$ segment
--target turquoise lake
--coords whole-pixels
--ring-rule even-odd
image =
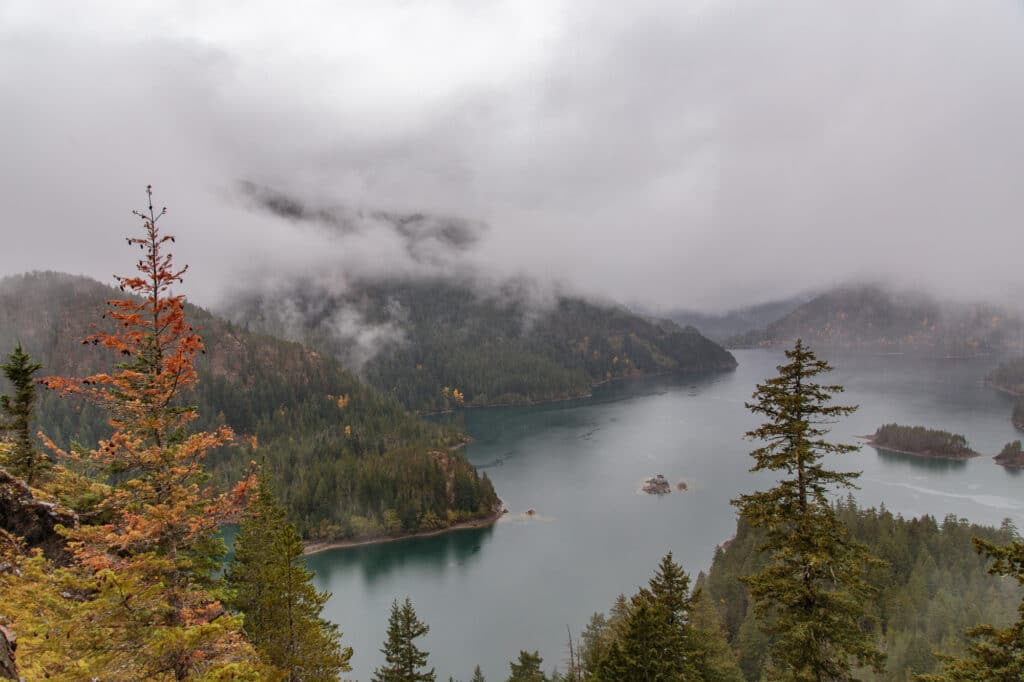
[[[489,681],[503,681],[520,649],[539,650],[547,667],[565,668],[567,624],[576,635],[594,611],[606,611],[615,597],[644,583],[660,557],[670,550],[693,576],[708,567],[716,546],[734,534],[735,514],[728,500],[740,493],[771,485],[771,477],[749,473],[751,444],[741,436],[758,422],[744,407],[756,383],[774,374],[782,352],[735,351],[739,366],[734,372],[702,377],[639,380],[601,387],[591,399],[535,407],[471,410],[459,416],[461,426],[476,440],[466,449],[470,461],[487,471],[511,514],[490,528],[321,553],[307,559],[319,586],[334,593],[324,613],[344,631],[344,643],[355,648],[351,678],[367,680],[382,658],[380,653],[391,599],[411,596],[418,613],[432,628],[423,641],[440,679],[468,679],[478,663]],[[861,409],[833,427],[833,438],[849,442],[887,422],[918,424],[965,434],[975,450],[991,455],[1020,435],[1009,420],[1013,400],[980,383],[995,360],[923,360],[897,356],[836,357],[831,378],[848,388],[840,399]],[[904,516],[953,514],[993,525],[1008,517],[1024,528],[1023,476],[981,457],[965,462],[942,462],[864,449],[836,460],[833,468],[863,471],[856,497],[863,506],[883,504]],[[637,492],[643,479],[661,472],[671,481],[685,480],[689,489],[658,498]]]

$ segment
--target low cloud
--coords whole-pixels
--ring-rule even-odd
[[[0,8],[0,86],[6,97],[0,116],[0,211],[3,227],[0,273],[56,268],[108,280],[131,260],[119,247],[148,182],[171,208],[165,224],[179,236],[179,260],[193,264],[189,292],[200,303],[215,304],[229,292],[302,276],[341,280],[375,277],[471,276],[498,282],[515,277],[653,308],[723,309],[853,280],[882,279],[960,298],[1024,301],[1019,255],[1024,245],[1024,128],[1024,5],[1008,0],[985,3],[939,0],[834,4],[808,0],[678,3],[642,0],[628,8],[573,2],[327,3],[198,6],[11,0]]]

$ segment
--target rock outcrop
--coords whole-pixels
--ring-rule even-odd
[[[57,563],[65,563],[69,558],[65,540],[56,530],[57,526],[74,526],[78,520],[74,512],[61,508],[54,504],[37,499],[25,482],[10,475],[7,471],[0,469],[0,528],[21,539],[27,548],[39,548],[48,559]]]
[[[15,634],[0,624],[0,679],[18,680],[19,678],[15,661],[16,639]]]
[[[656,476],[646,480],[643,486],[643,491],[649,494],[660,495],[669,494],[671,491],[671,486],[668,480],[661,474],[657,474]]]

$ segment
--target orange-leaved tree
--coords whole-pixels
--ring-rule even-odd
[[[148,679],[190,679],[208,676],[229,665],[233,675],[259,674],[244,664],[257,658],[241,633],[240,619],[222,609],[216,568],[225,551],[217,527],[237,512],[253,479],[244,481],[228,494],[213,495],[202,463],[209,450],[230,444],[234,435],[226,426],[212,432],[190,432],[188,425],[198,414],[184,400],[198,380],[193,361],[205,350],[201,338],[185,317],[185,298],[174,291],[188,268],[175,266],[169,247],[175,237],[161,233],[158,223],[167,210],[154,211],[151,188],[147,186],[148,210],[134,213],[142,220],[142,236],[126,239],[141,252],[136,275],[116,278],[126,298],[108,301],[107,330],[98,329],[82,342],[110,350],[119,358],[113,371],[80,378],[48,377],[42,381],[49,389],[91,401],[107,411],[113,434],[94,449],[64,451],[43,435],[44,442],[60,457],[97,464],[108,474],[109,492],[98,505],[91,521],[65,531],[77,563],[86,572],[86,596],[77,612],[89,622],[89,633],[74,633],[89,662],[104,669],[104,678],[116,670],[125,678],[141,675]]]

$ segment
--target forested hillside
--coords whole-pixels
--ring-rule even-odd
[[[1021,357],[1005,361],[999,365],[987,375],[986,381],[993,386],[1014,395],[1024,396],[1024,357]]]
[[[221,482],[237,480],[251,461],[265,458],[278,492],[301,532],[308,537],[342,538],[440,528],[457,521],[490,514],[497,501],[492,485],[451,448],[460,442],[460,435],[452,429],[428,423],[407,412],[395,399],[362,383],[334,359],[290,342],[248,332],[197,307],[187,308],[188,320],[199,329],[208,351],[197,360],[198,388],[188,399],[198,407],[197,429],[209,429],[225,423],[239,434],[237,445],[212,452],[207,465]],[[44,365],[43,374],[80,375],[111,369],[109,355],[81,341],[100,317],[108,299],[124,294],[88,278],[52,273],[37,273],[0,279],[0,348],[9,349],[19,340],[27,352]],[[96,408],[43,391],[38,426],[64,448],[74,440],[88,447],[110,430]]]
[[[869,572],[869,581],[878,592],[868,609],[879,620],[887,658],[885,675],[874,676],[868,670],[861,673],[860,678],[910,682],[914,673],[933,672],[941,666],[932,653],[962,653],[964,646],[964,630],[984,621],[1001,627],[1014,620],[1022,590],[1012,581],[995,579],[985,571],[991,562],[976,552],[971,540],[976,536],[1002,545],[1016,539],[1015,529],[1008,523],[1001,530],[979,526],[950,515],[940,523],[928,516],[908,520],[882,509],[860,509],[850,499],[839,506],[838,513],[854,540],[867,546],[870,552],[888,563]],[[765,560],[755,549],[763,542],[763,534],[740,521],[735,538],[717,550],[710,570],[703,585],[720,611],[731,644],[739,653],[741,667],[747,680],[759,681],[769,641],[756,624],[747,589],[739,578],[761,569]]]
[[[695,372],[727,370],[736,366],[733,356],[692,328],[648,321],[620,307],[598,305],[575,298],[560,297],[545,304],[532,303],[512,286],[499,292],[485,293],[468,281],[433,279],[414,281],[361,282],[349,285],[343,292],[333,292],[310,282],[297,282],[285,290],[238,299],[230,306],[229,317],[266,333],[294,338],[358,366],[369,383],[391,394],[409,408],[424,411],[442,410],[457,405],[521,404],[583,396],[598,382],[664,372]]]
[[[878,286],[840,287],[820,295],[766,326],[729,339],[729,345],[736,347],[783,347],[799,337],[818,349],[912,353],[940,357],[1003,354],[1020,350],[1024,341],[1024,324],[1019,314],[993,305],[944,303],[924,294],[896,293]]]

